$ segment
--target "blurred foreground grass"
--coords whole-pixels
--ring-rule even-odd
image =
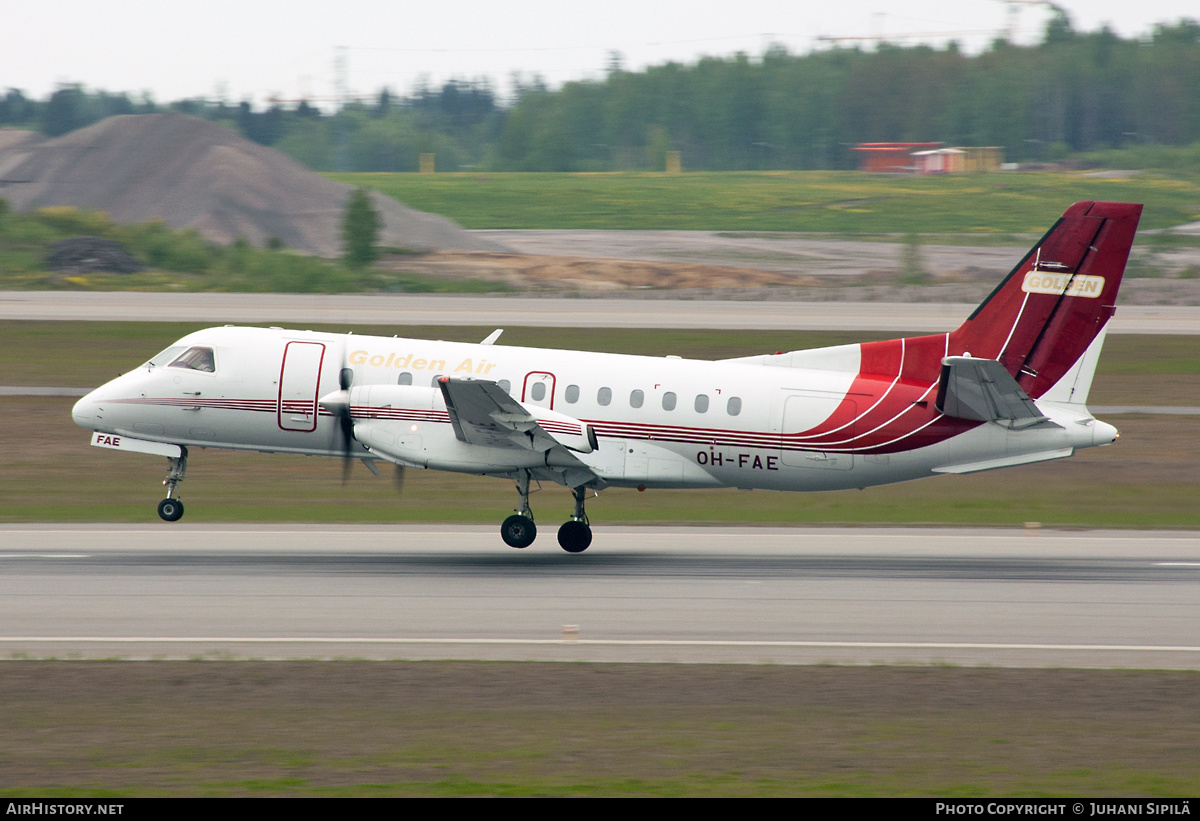
[[[0,668],[0,725],[5,727],[0,797],[125,796],[927,796],[971,798],[1031,796],[1194,797],[1199,789],[1195,719],[1200,703],[1195,672],[1161,672],[874,667],[424,662],[57,662],[8,662]]]

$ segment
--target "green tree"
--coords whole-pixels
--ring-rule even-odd
[[[51,137],[60,136],[87,124],[85,109],[87,101],[81,86],[77,84],[66,84],[60,86],[51,96],[43,108],[41,129],[44,134]]]
[[[371,204],[367,189],[359,187],[353,192],[348,201],[341,224],[343,245],[343,257],[351,267],[360,268],[370,264],[378,257],[377,243],[382,226],[382,218]]]

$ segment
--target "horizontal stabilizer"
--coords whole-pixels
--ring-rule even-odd
[[[1048,420],[999,361],[960,356],[952,356],[943,358],[936,402],[937,410],[947,416],[977,421],[1009,420],[1013,427],[1029,427]]]
[[[1070,457],[1074,454],[1074,449],[1070,447],[1028,454],[1024,454],[974,462],[936,467],[933,472],[939,474],[966,474],[1035,463]]]

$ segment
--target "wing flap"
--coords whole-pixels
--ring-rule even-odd
[[[438,382],[456,435],[464,443],[503,448],[515,448],[545,452],[557,448],[587,454],[598,446],[595,434],[590,426],[575,418],[536,406],[526,406],[515,400],[495,382],[482,380],[460,380],[444,377]]]
[[[547,451],[560,444],[541,428],[536,419],[493,381],[459,380],[443,377],[439,384],[453,428],[458,439],[468,444],[499,448]]]

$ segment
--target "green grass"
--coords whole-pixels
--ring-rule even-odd
[[[370,291],[440,293],[488,293],[508,290],[504,285],[466,280],[429,277],[404,271],[349,267],[336,260],[327,260],[289,251],[256,248],[241,240],[225,247],[205,241],[195,230],[174,231],[157,222],[117,226],[101,212],[64,207],[40,209],[28,214],[5,213],[0,208],[0,289],[15,290],[194,291],[239,292],[334,293]],[[121,274],[108,273],[64,274],[48,271],[44,263],[56,241],[80,235],[116,240],[147,269],[139,273]],[[385,249],[402,259],[407,255],[402,249]]]
[[[1127,179],[1096,179],[1073,173],[1002,173],[916,177],[888,177],[849,172],[791,172],[689,173],[677,176],[647,173],[564,174],[329,174],[335,180],[375,188],[417,209],[441,214],[474,229],[669,229],[723,231],[796,231],[838,234],[1040,234],[1073,202],[1094,199],[1146,203],[1143,229],[1166,228],[1200,219],[1200,184],[1190,179],[1148,173]]]

